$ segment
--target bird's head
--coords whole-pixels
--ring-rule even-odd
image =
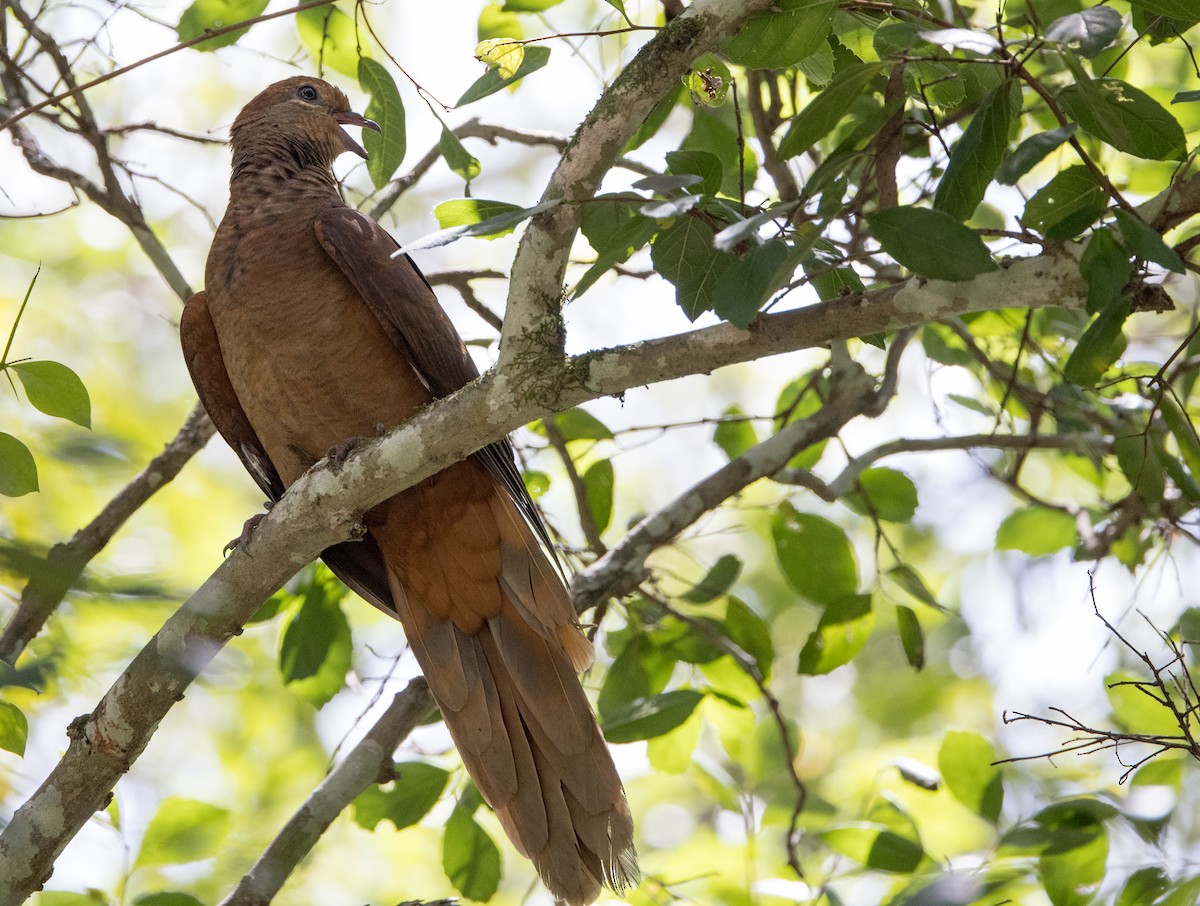
[[[351,110],[347,96],[338,88],[320,79],[302,76],[296,76],[272,84],[247,104],[235,119],[231,133],[235,157],[241,149],[257,144],[280,145],[298,159],[328,168],[341,153],[350,151],[366,159],[367,153],[341,126],[348,125],[380,130],[378,124]]]

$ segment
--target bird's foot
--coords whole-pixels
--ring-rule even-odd
[[[373,438],[364,436],[354,436],[338,442],[325,455],[329,469],[335,473],[340,472],[352,454],[359,448]]]
[[[260,522],[266,517],[267,513],[258,513],[246,520],[238,537],[229,541],[223,549],[223,555],[227,556],[235,548],[244,550]],[[268,513],[274,506],[274,501],[266,501],[264,506]]]

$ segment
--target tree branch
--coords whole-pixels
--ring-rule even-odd
[[[676,86],[694,59],[715,47],[753,13],[773,7],[773,0],[695,0],[682,15],[674,19],[641,49],[610,86],[580,125],[542,194],[542,201],[580,202],[591,198],[622,149],[667,91]],[[548,355],[562,355],[563,339],[561,312],[564,279],[572,240],[579,226],[578,204],[561,204],[532,218],[521,239],[511,272],[511,285],[500,349],[499,369],[506,370],[510,363],[532,358],[543,362]]]
[[[392,768],[392,755],[400,744],[436,705],[424,679],[417,678],[395,696],[391,704],[365,736],[327,776],[281,830],[252,868],[219,906],[267,906],[302,860],[341,812],[364,790],[388,775]]]
[[[876,404],[874,382],[855,364],[841,369],[831,380],[833,392],[829,401],[810,417],[796,420],[706,477],[653,514],[644,518],[618,544],[576,577],[572,584],[572,594],[577,611],[629,592],[648,577],[644,562],[654,549],[670,541],[699,518],[755,481],[779,471],[797,451],[837,434],[849,420]]]

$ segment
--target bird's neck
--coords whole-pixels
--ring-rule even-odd
[[[246,142],[234,141],[230,189],[232,198],[261,198],[282,191],[299,191],[315,194],[329,194],[340,201],[340,192],[329,162],[324,156],[302,141],[293,141],[273,136],[271,140],[261,140]]]

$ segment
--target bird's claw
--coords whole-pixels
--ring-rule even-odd
[[[260,522],[266,517],[267,513],[258,513],[246,520],[238,537],[229,541],[222,550],[225,557],[235,548],[244,550]],[[264,505],[268,513],[274,506],[274,501],[266,501]]]
[[[340,472],[351,455],[362,445],[371,439],[363,436],[353,436],[337,443],[327,452],[326,457],[329,469],[335,473]]]

